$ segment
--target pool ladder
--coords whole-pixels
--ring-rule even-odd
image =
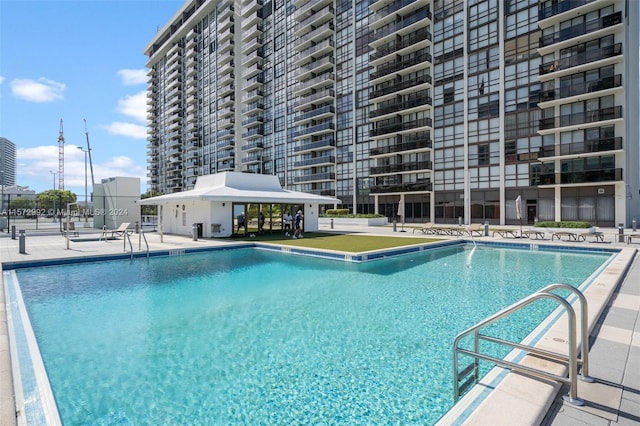
[[[494,314],[457,335],[454,340],[453,350],[454,402],[457,402],[462,394],[479,381],[479,359],[488,361],[498,366],[532,376],[553,380],[568,384],[570,387],[568,395],[563,396],[564,400],[575,405],[583,405],[584,401],[577,396],[577,385],[578,365],[582,366],[580,379],[588,383],[595,380],[588,375],[588,341],[587,318],[587,302],[582,292],[575,288],[566,284],[552,284],[508,307]],[[567,314],[568,318],[568,334],[569,340],[568,355],[553,352],[520,343],[512,342],[480,333],[482,329],[540,299],[550,299],[556,301]],[[540,357],[568,364],[568,377],[562,376],[481,353],[480,348],[480,340],[486,341],[511,347]],[[571,292],[579,299],[581,314],[581,360],[577,354],[577,335],[576,314],[571,304],[564,298],[550,292],[556,289],[563,289]],[[463,354],[473,357],[472,362],[462,370],[459,369],[459,354]],[[472,334],[474,341],[473,350],[464,348],[460,346],[462,339]]]
[[[139,232],[139,238],[138,245],[140,250],[142,250],[142,245],[141,243],[143,238],[146,248],[146,255],[148,259],[149,257],[149,247],[148,242],[144,233],[141,229]],[[124,233],[125,237],[123,242],[124,244],[124,250],[126,253],[126,246],[127,242],[129,243],[131,259],[135,258],[134,257],[134,252],[130,236],[127,232]]]

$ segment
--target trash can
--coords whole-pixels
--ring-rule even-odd
[[[198,228],[196,223],[193,223],[192,227],[192,231],[193,241],[198,241]]]
[[[484,236],[489,236],[489,225],[488,221],[485,221],[484,226]]]
[[[334,229],[334,220],[332,217],[330,220],[330,229]]]
[[[25,230],[20,230],[19,233],[19,253],[22,254],[26,254],[26,239]]]
[[[621,223],[619,223],[618,226],[618,241],[621,243],[625,242],[624,241],[624,225]]]

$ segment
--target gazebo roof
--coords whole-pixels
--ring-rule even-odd
[[[282,189],[277,176],[234,172],[223,172],[215,174],[198,176],[194,189],[143,199],[137,202],[143,205],[158,205],[172,202],[201,201],[217,201],[263,203],[275,204],[282,203],[288,204],[297,203],[338,204],[342,202],[337,198],[317,195]]]

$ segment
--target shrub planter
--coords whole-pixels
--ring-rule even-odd
[[[388,222],[387,217],[365,218],[341,218],[319,217],[318,220],[319,225],[323,225],[330,226],[332,219],[334,222],[334,227],[339,225],[344,226],[385,226]]]

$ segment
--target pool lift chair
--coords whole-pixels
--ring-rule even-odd
[[[583,405],[584,401],[577,396],[577,385],[578,367],[581,366],[580,379],[585,382],[592,383],[596,380],[588,375],[588,347],[589,341],[587,303],[586,299],[581,291],[567,284],[554,283],[498,312],[455,336],[453,347],[454,402],[458,402],[459,398],[475,384],[479,382],[479,361],[484,360],[501,367],[526,375],[539,378],[555,380],[569,385],[569,394],[562,397],[565,401],[577,406]],[[540,299],[551,299],[558,303],[560,309],[566,311],[568,326],[568,355],[555,352],[521,343],[512,342],[496,337],[480,333],[482,329]],[[530,355],[561,364],[566,364],[568,371],[568,376],[556,374],[529,366],[522,362]],[[503,360],[480,352],[480,341],[485,341],[519,350],[522,356],[514,356],[514,352]],[[577,336],[576,314],[574,309],[567,299],[551,292],[556,289],[569,290],[579,301],[581,319],[580,324],[580,335]],[[472,358],[471,363],[460,371],[459,364],[459,357],[461,353]],[[578,358],[577,338],[580,338],[580,351],[581,359]],[[463,348],[462,341],[466,336],[467,343]],[[471,345],[469,339],[473,340]]]

